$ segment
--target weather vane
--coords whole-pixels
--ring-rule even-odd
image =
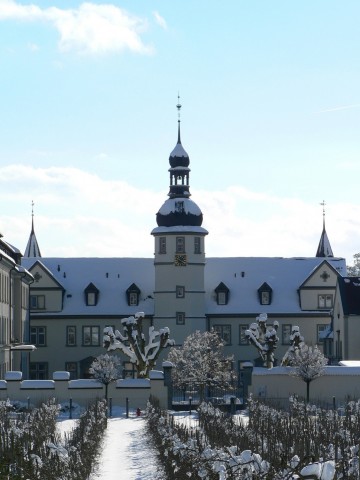
[[[178,102],[176,106],[176,107],[178,111],[178,120],[180,123],[180,112],[182,105],[180,103],[180,96],[178,92]]]

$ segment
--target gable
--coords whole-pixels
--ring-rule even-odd
[[[335,288],[337,283],[337,279],[340,274],[335,268],[326,261],[324,261],[315,268],[305,280],[300,287],[300,289],[313,288]]]
[[[32,284],[32,288],[50,289],[48,288],[55,289],[53,288],[64,290],[63,286],[58,282],[49,269],[47,269],[43,263],[37,260],[29,269],[30,273],[34,276],[34,283]]]

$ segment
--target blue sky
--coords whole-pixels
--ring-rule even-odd
[[[153,256],[153,242],[149,232],[155,226],[155,214],[168,195],[168,157],[175,144],[177,132],[177,93],[181,95],[182,142],[191,159],[191,196],[205,213],[203,226],[209,230],[206,253],[212,256],[314,256],[322,229],[322,199],[326,201],[326,227],[335,254],[352,262],[352,255],[360,250],[359,160],[360,78],[360,2],[318,1],[229,0],[221,3],[213,0],[80,2],[61,0],[30,2],[0,0],[0,231],[8,241],[24,251],[31,226],[31,201],[35,201],[35,227],[43,256]]]

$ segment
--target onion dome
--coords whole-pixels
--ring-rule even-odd
[[[179,226],[201,226],[203,218],[202,212],[201,211],[197,204],[188,198],[171,198],[166,200],[158,212],[156,218],[158,226],[170,227]]]
[[[180,128],[180,112],[181,106],[178,101],[177,107],[179,116],[178,121],[178,138],[177,143],[170,155],[169,159],[170,167],[169,171],[170,175],[170,187],[168,195],[170,197],[161,207],[157,214],[157,222],[158,226],[172,227],[177,226],[201,226],[203,218],[202,212],[195,202],[189,199],[190,195],[189,184],[189,178],[190,170],[189,166],[190,160],[188,155],[181,143]]]

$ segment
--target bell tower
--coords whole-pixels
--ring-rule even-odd
[[[161,207],[156,215],[157,227],[152,230],[155,243],[155,289],[154,293],[155,305],[154,323],[157,328],[168,326],[172,337],[177,345],[181,344],[188,335],[196,330],[206,330],[204,273],[205,265],[205,236],[209,233],[202,227],[203,215],[197,204],[189,198],[190,194],[189,178],[190,174],[190,159],[181,142],[180,123],[180,113],[181,107],[178,96],[178,139],[175,147],[170,154],[169,161],[170,184],[168,198]]]

